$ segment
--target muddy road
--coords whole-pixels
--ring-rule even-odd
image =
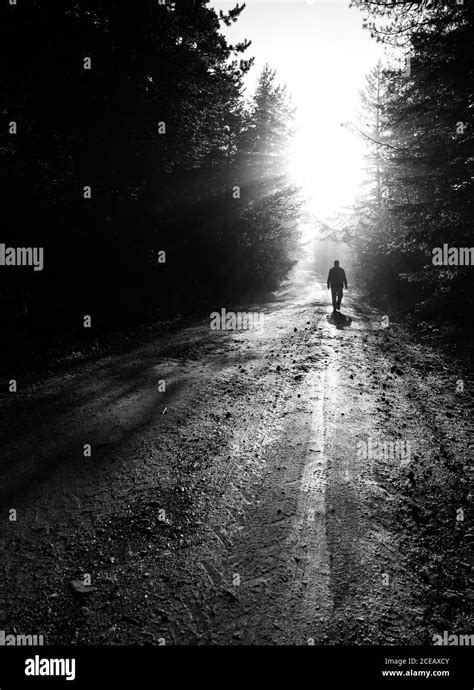
[[[7,632],[43,635],[46,644],[432,644],[432,635],[445,631],[471,633],[468,546],[472,538],[472,516],[469,510],[471,387],[462,366],[415,340],[400,324],[390,323],[349,291],[341,307],[346,317],[333,318],[325,285],[301,274],[300,280],[283,287],[269,304],[253,306],[266,314],[262,328],[242,331],[210,331],[208,319],[123,352],[103,357],[42,381],[18,386],[18,393],[3,395],[0,474],[1,516],[0,540],[1,556],[0,627]],[[86,583],[82,592],[70,584],[74,579]]]

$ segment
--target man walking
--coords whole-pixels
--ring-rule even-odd
[[[328,289],[331,288],[332,295],[333,313],[340,309],[341,302],[343,295],[343,285],[347,290],[347,281],[344,269],[339,266],[339,261],[335,259],[334,265],[330,270],[328,275],[327,284]]]

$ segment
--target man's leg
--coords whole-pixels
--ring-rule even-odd
[[[337,300],[337,309],[340,310],[341,303],[343,295],[343,289],[341,288],[338,289]]]
[[[332,298],[333,311],[336,311],[337,299],[337,289],[333,287],[331,288]]]

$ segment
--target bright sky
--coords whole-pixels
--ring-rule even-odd
[[[363,87],[365,75],[382,55],[382,49],[362,26],[363,13],[357,8],[349,9],[349,0],[247,0],[246,7],[238,21],[224,31],[231,44],[247,38],[253,42],[244,57],[255,56],[255,64],[247,78],[247,86],[251,91],[265,62],[276,70],[282,83],[286,82],[294,103],[298,107],[297,119],[298,133],[292,170],[296,178],[304,182],[311,202],[310,207],[318,217],[330,217],[339,207],[350,203],[361,174],[363,146],[355,134],[340,126],[341,122],[353,121],[358,91]],[[236,2],[227,0],[211,0],[210,5],[217,10],[234,7]]]

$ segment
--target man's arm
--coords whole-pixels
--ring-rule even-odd
[[[330,269],[328,275],[327,282],[327,286],[328,290],[330,288],[331,278],[331,273],[332,269]]]
[[[347,281],[345,272],[343,269],[343,280],[346,290],[347,288]]]

